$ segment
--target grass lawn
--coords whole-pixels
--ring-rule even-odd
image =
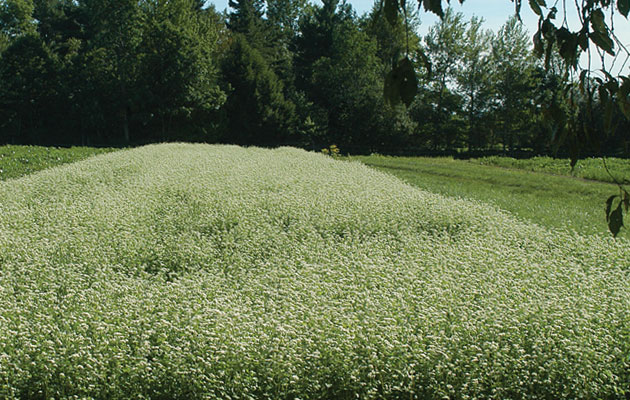
[[[382,171],[390,173],[413,185],[440,194],[477,200],[494,205],[532,222],[549,227],[574,230],[583,234],[608,233],[604,212],[605,202],[610,195],[618,193],[618,188],[612,184],[582,180],[575,178],[515,169],[499,168],[495,165],[506,165],[498,162],[491,165],[482,165],[477,162],[456,160],[448,158],[398,157],[376,156],[352,156],[350,160],[356,160]],[[629,231],[623,227],[619,236],[630,237]]]
[[[558,159],[550,157],[535,157],[528,159],[517,159],[509,157],[493,156],[469,160],[472,162],[484,165],[492,165],[502,167],[520,169],[537,172],[542,172],[560,175],[573,176],[586,179],[612,183],[616,181],[622,183],[626,183],[630,182],[630,160],[617,158],[606,158],[605,162],[610,174],[607,172],[602,158],[590,158],[579,160],[572,172],[569,159]]]
[[[5,180],[19,177],[33,173],[51,167],[74,162],[90,157],[97,154],[101,154],[117,150],[118,149],[112,148],[74,147],[67,148],[34,146],[5,145],[0,147],[0,180]]]

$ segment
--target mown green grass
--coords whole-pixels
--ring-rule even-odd
[[[361,165],[289,148],[270,150],[224,146],[169,144],[119,151],[0,184],[0,398],[193,399],[202,398],[263,399],[622,398],[630,385],[630,242],[553,230],[526,223],[481,202],[458,200],[414,188],[391,176]]]
[[[5,180],[20,177],[26,175],[48,168],[85,159],[94,155],[110,152],[117,149],[110,148],[76,147],[66,148],[34,146],[5,145],[0,147],[0,180]]]
[[[415,186],[434,192],[449,196],[471,199],[494,205],[519,217],[550,228],[574,230],[582,234],[609,234],[604,212],[606,199],[611,195],[620,193],[616,185],[536,172],[499,168],[493,165],[480,165],[474,162],[455,160],[451,158],[397,157],[373,156],[358,156],[351,159],[360,161],[370,166],[392,174]],[[620,235],[630,239],[628,229],[622,228]]]
[[[579,160],[572,172],[569,159],[559,159],[548,157],[535,157],[528,159],[517,159],[509,157],[492,156],[469,160],[472,162],[484,165],[490,165],[509,168],[521,169],[536,172],[550,173],[560,175],[572,176],[586,179],[612,183],[616,181],[620,183],[626,183],[630,182],[630,160],[617,158],[606,158],[605,161],[601,158],[590,158]],[[607,172],[605,165],[609,168]]]

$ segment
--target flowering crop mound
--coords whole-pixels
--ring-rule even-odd
[[[0,184],[0,398],[99,398],[365,399],[494,398],[624,398],[630,385],[630,247],[626,241],[545,229],[516,219],[489,206],[444,197],[415,189],[396,179],[361,165],[289,148],[270,150],[224,146],[174,144],[150,146],[108,154]]]

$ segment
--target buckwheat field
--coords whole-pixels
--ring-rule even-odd
[[[454,399],[627,398],[630,384],[630,242],[598,235],[585,236],[526,223],[489,206],[427,193],[362,165],[290,148],[271,150],[225,146],[170,144],[120,151],[0,183],[0,398],[15,399]]]

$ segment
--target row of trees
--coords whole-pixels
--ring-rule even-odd
[[[513,151],[521,148],[546,153],[555,128],[544,112],[561,112],[576,121],[596,126],[605,122],[596,108],[581,104],[579,91],[565,89],[568,76],[562,62],[554,59],[547,70],[532,54],[531,37],[513,17],[496,33],[486,30],[482,19],[467,20],[449,10],[424,38],[417,35],[418,19],[414,8],[385,19],[386,10],[377,1],[371,13],[359,17],[348,4],[333,0],[314,5],[302,0],[231,0],[231,13],[220,14],[200,0],[4,0],[0,2],[0,141],[18,143],[111,145],[173,140],[224,142],[252,145],[288,144],[316,148],[337,144],[341,149],[354,152],[447,151],[455,149]],[[387,74],[406,57],[414,62],[418,91],[411,104],[389,104],[382,95]],[[617,139],[605,151],[623,151]],[[618,131],[629,128],[621,123]]]

